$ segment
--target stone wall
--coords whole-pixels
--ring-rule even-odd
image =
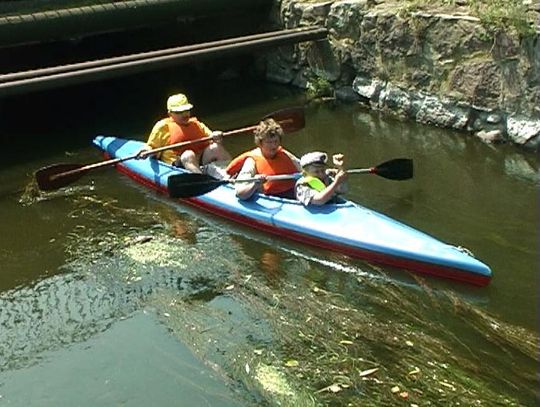
[[[537,150],[540,143],[540,44],[537,34],[523,38],[508,32],[492,32],[485,29],[479,19],[458,11],[453,14],[438,12],[404,12],[394,2],[365,0],[312,1],[300,0],[276,0],[273,18],[274,24],[288,28],[313,25],[323,26],[329,29],[328,40],[276,50],[268,60],[266,74],[268,79],[306,88],[319,86],[323,83],[330,84],[334,94],[338,99],[356,100],[378,110],[428,124],[471,132],[487,142],[508,141]]]

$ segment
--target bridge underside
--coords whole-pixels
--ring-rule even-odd
[[[35,1],[9,1],[0,3],[0,58],[3,62],[0,74],[49,66],[110,57],[119,55],[235,37],[259,32],[267,19],[272,1],[266,0],[129,0],[125,1],[81,0],[39,0]]]

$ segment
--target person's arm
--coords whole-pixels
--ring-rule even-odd
[[[326,204],[329,200],[333,198],[336,193],[338,192],[338,188],[344,183],[347,177],[347,172],[340,170],[336,175],[336,176],[328,186],[323,190],[314,194],[312,198],[310,203],[316,205],[321,205]]]
[[[344,194],[348,192],[348,183],[344,179],[337,187],[335,191],[336,194]],[[327,169],[326,172],[327,176],[331,178],[329,179],[334,179],[339,172],[341,171],[346,172],[346,170],[342,169],[330,168],[332,169]]]
[[[163,119],[155,124],[148,138],[147,142],[143,145],[141,149],[138,153],[138,158],[145,158],[149,155],[146,154],[147,151],[164,146],[167,144],[169,136],[168,127]]]
[[[209,128],[202,122],[198,120],[198,124],[204,135],[204,137],[212,137],[213,142],[218,144],[222,144],[223,138],[223,132],[218,130],[213,131]]]
[[[203,122],[199,120],[195,117],[191,117],[190,120],[190,122],[195,122],[195,123],[199,128],[201,132],[201,136],[204,137],[208,137],[212,135],[212,130],[207,127]]]
[[[300,164],[300,160],[293,154],[285,149],[282,150],[290,157],[296,167],[297,171],[300,172],[302,171],[302,168]]]
[[[250,198],[259,188],[261,182],[240,182],[235,184],[235,191],[238,198],[242,200],[246,200]],[[255,162],[252,158],[247,158],[244,163],[236,179],[246,179],[255,177],[257,173],[256,169]]]
[[[337,167],[333,171],[333,175],[334,177],[340,172],[346,171],[344,167],[344,155],[340,153],[332,155],[333,164]],[[339,184],[335,191],[336,194],[345,194],[348,190],[348,186],[346,180]]]

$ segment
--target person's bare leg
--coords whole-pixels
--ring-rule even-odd
[[[186,150],[181,154],[180,159],[185,169],[193,173],[202,173],[200,168],[198,164],[199,160],[199,156],[196,154],[191,150]]]
[[[231,157],[227,150],[223,146],[222,144],[212,143],[204,150],[202,158],[202,164],[205,165],[211,162],[218,161],[230,161]]]

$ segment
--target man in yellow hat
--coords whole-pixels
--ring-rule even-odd
[[[178,167],[184,168],[191,172],[201,173],[200,167],[215,161],[228,161],[232,158],[222,144],[222,131],[212,131],[195,117],[191,116],[192,105],[184,94],[175,94],[168,98],[167,103],[168,117],[160,120],[155,124],[145,145],[139,154],[139,158],[147,158],[149,150],[179,143],[189,142],[212,136],[212,140],[192,143],[183,147],[164,151],[157,157],[161,160]]]

